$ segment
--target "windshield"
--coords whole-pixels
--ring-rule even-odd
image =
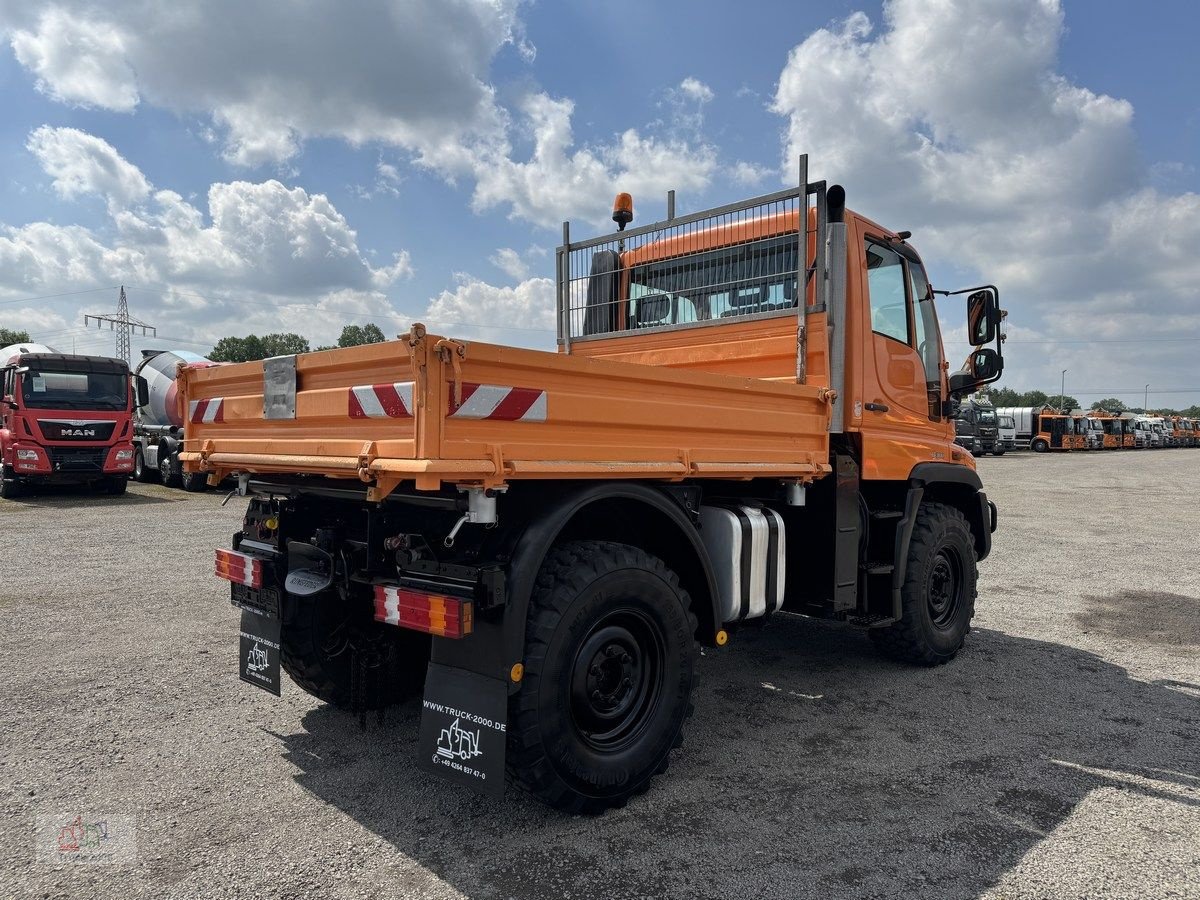
[[[50,409],[125,410],[128,404],[129,393],[127,376],[117,373],[60,372],[31,369],[21,376],[21,392],[24,403],[29,408]]]
[[[996,425],[996,415],[994,411],[985,409],[981,409],[979,412],[979,422],[983,425]]]
[[[1008,416],[1003,416],[998,419],[998,426],[1006,429],[1015,428],[1015,423],[1013,418]]]

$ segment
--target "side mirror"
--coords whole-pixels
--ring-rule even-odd
[[[998,379],[1003,369],[1002,360],[995,350],[988,348],[977,348],[968,357],[963,369],[951,375],[949,379],[949,387],[952,395],[960,395],[971,392],[980,386]]]
[[[642,326],[654,325],[669,317],[670,313],[670,298],[665,294],[654,294],[636,299],[636,324]]]
[[[140,375],[135,377],[137,407],[146,407],[149,403],[149,388],[147,379]]]
[[[998,303],[995,292],[990,288],[983,288],[971,294],[967,301],[967,311],[968,333],[971,344],[978,347],[991,343],[995,340],[1000,318]]]

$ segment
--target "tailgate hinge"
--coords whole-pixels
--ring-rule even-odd
[[[411,327],[409,333],[400,337],[406,339],[410,349],[410,360],[413,371],[416,388],[414,392],[414,403],[418,406],[424,405],[426,393],[427,363],[427,347],[424,339],[427,333],[424,325],[420,323],[414,323]]]
[[[444,364],[449,362],[453,371],[454,401],[455,408],[462,405],[462,372],[461,363],[466,354],[466,348],[464,344],[458,341],[444,338],[438,341],[435,348]]]

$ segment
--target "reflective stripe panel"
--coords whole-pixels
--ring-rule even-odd
[[[449,404],[448,417],[465,419],[545,422],[547,418],[547,393],[543,390],[520,387],[462,383],[462,404],[455,406],[452,385],[449,391]]]
[[[188,418],[191,423],[200,424],[223,423],[223,398],[211,398],[207,399],[190,401]]]
[[[352,386],[348,392],[349,414],[351,418],[403,418],[412,417],[413,399],[413,382]]]

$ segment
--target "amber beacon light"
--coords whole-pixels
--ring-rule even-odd
[[[617,193],[614,203],[612,217],[613,221],[617,223],[618,229],[623,231],[626,226],[633,221],[633,200],[631,194],[626,192]]]

